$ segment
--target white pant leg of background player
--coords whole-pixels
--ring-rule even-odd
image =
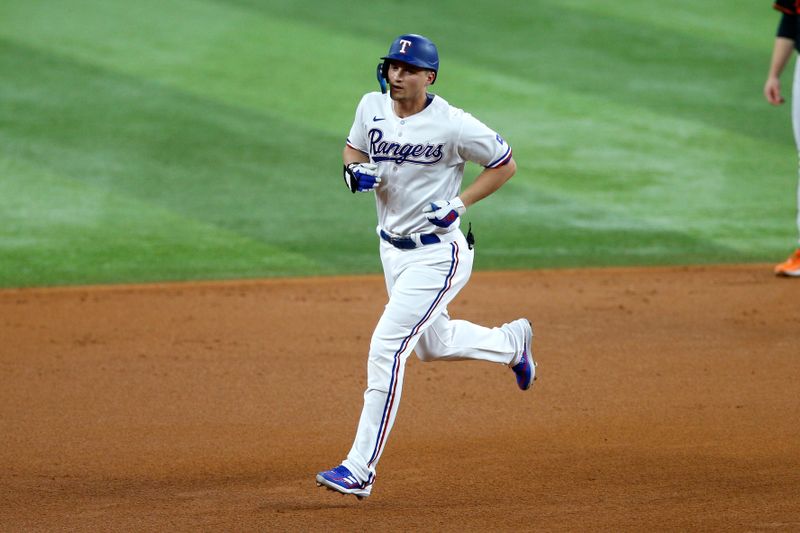
[[[800,56],[798,56],[795,63],[795,68],[792,89],[792,122],[795,140],[798,152],[798,174],[797,197],[797,214],[798,242],[800,245]]]

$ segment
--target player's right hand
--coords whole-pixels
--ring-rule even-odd
[[[344,166],[343,176],[346,186],[350,189],[352,193],[359,192],[367,192],[376,188],[381,182],[381,178],[377,176],[377,165],[373,163],[351,163]]]
[[[773,105],[778,105],[784,103],[784,99],[781,94],[780,80],[776,77],[769,77],[766,82],[764,88],[764,96],[769,103]]]

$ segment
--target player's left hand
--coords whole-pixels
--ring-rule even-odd
[[[432,202],[423,208],[423,212],[431,223],[441,228],[448,228],[467,210],[460,198],[456,197],[448,201],[444,200],[438,200]]]

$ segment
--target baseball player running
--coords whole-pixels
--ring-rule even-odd
[[[363,407],[353,446],[342,464],[315,476],[318,485],[363,499],[371,494],[378,464],[396,416],[402,392],[405,362],[413,349],[421,361],[481,360],[510,366],[522,391],[530,388],[535,378],[531,325],[525,317],[492,329],[449,317],[447,306],[469,280],[473,263],[471,231],[466,238],[460,228],[461,217],[469,207],[499,189],[516,171],[511,148],[500,135],[467,113],[426,90],[436,81],[439,68],[438,49],[428,38],[409,33],[396,38],[377,69],[382,91],[363,95],[343,151],[343,180],[351,192],[375,192],[377,208],[379,248],[389,300],[372,336],[369,349],[367,381]],[[484,167],[473,183],[461,191],[465,162],[472,161]]]
[[[784,99],[781,93],[780,76],[789,60],[795,49],[800,50],[800,25],[798,11],[798,2],[794,0],[777,0],[772,7],[782,12],[773,49],[769,71],[764,87],[764,94],[767,101],[773,105],[779,105],[783,103]],[[798,152],[800,155],[800,62],[795,67],[792,94],[792,120],[795,140]],[[800,277],[800,243],[798,247],[787,260],[775,266],[774,271],[776,275]],[[799,179],[797,193],[798,210],[797,219],[797,226],[800,233],[800,181]]]

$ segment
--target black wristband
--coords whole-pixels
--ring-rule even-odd
[[[343,165],[343,178],[347,187],[350,189],[353,194],[355,194],[357,190],[358,186],[358,180],[352,171],[350,167],[356,165],[356,163],[352,163],[349,165]]]

